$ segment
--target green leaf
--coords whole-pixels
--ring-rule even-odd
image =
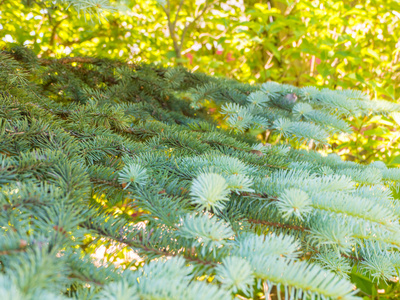
[[[394,101],[395,99],[395,94],[394,85],[388,85],[390,86],[385,89],[385,91],[387,92],[387,96],[388,94]]]
[[[329,67],[325,64],[321,64],[317,66],[317,70],[324,78],[328,76],[330,73]]]
[[[176,55],[175,51],[172,50],[166,53],[166,57],[169,59],[176,57]]]
[[[352,272],[350,275],[350,278],[352,282],[356,285],[356,287],[365,293],[369,295],[376,295],[376,289],[374,283],[367,277],[361,274]]]
[[[378,60],[380,60],[380,56],[373,50],[369,48],[367,50],[367,54],[368,54],[373,57],[377,59]]]
[[[399,165],[400,163],[400,156],[397,156],[395,157],[391,160],[389,164],[392,165]]]
[[[367,130],[364,132],[364,136],[381,136],[389,132],[390,131],[386,128],[382,127],[378,127],[373,129]]]
[[[364,76],[363,78],[360,74],[356,73],[355,75],[357,80],[362,83],[366,83],[365,82]]]
[[[265,45],[274,55],[278,60],[280,63],[281,59],[281,54],[279,50],[278,50],[276,46],[271,43],[267,42],[266,44],[265,42]]]

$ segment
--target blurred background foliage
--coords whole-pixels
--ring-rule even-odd
[[[308,0],[283,1],[251,0],[125,0],[110,2],[114,9],[108,11],[100,17],[87,20],[86,16],[62,4],[37,0],[0,0],[0,41],[3,45],[18,44],[33,48],[38,55],[44,57],[85,56],[116,58],[134,63],[141,62],[168,65],[182,65],[190,70],[204,72],[212,75],[228,77],[255,84],[270,80],[299,86],[314,85],[337,89],[353,88],[364,91],[372,98],[400,101],[400,2],[395,0],[328,1]],[[393,115],[385,117],[367,117],[350,119],[355,134],[335,136],[331,143],[331,148],[325,150],[336,152],[346,159],[364,163],[381,160],[391,166],[400,165],[400,116]],[[219,111],[211,105],[210,112]],[[266,142],[265,135],[259,135],[262,140]]]

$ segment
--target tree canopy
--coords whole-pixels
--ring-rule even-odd
[[[397,102],[399,87],[399,3],[395,1],[226,1],[210,0],[116,1],[94,0],[24,1],[0,0],[0,192],[0,295],[6,299],[264,299],[271,296],[280,299],[397,299],[399,291],[399,227],[400,155],[399,146],[400,106]]]
[[[312,87],[301,88],[272,82],[257,86],[190,72],[180,67],[167,69],[143,64],[125,64],[118,61],[90,58],[39,59],[24,47],[1,52],[0,91],[1,108],[0,139],[0,174],[1,228],[0,261],[3,269],[0,279],[0,291],[7,299],[158,299],[222,299],[267,297],[271,294],[288,299],[357,299],[364,294],[372,296],[383,289],[388,297],[397,297],[399,264],[399,203],[392,193],[400,184],[400,170],[377,162],[366,166],[341,160],[336,154],[325,156],[315,151],[300,150],[301,145],[310,141],[319,144],[327,144],[329,135],[336,131],[352,131],[341,117],[355,114],[378,115],[400,111],[400,106],[387,101],[371,101],[357,91],[337,91]],[[262,127],[280,140],[276,145],[262,145],[248,129]],[[220,104],[225,120],[217,122],[207,107],[208,98]]]
[[[5,0],[0,2],[0,43],[24,45],[31,47],[40,56],[52,57],[77,56],[107,57],[137,62],[145,62],[171,66],[181,64],[191,70],[253,83],[270,80],[300,86],[315,85],[329,88],[358,89],[375,99],[397,100],[399,93],[399,4],[396,0],[352,1],[257,1],[253,0],[233,1],[220,0],[194,1],[167,0],[163,1],[118,1],[109,3],[103,0],[89,1],[72,0],[55,2],[39,1],[24,1],[18,2]],[[391,165],[397,165],[400,161],[398,150],[398,116],[384,117],[355,118],[351,123],[356,133],[350,137],[334,136],[332,141],[333,151],[348,159],[360,162],[379,160]],[[86,14],[80,9],[91,6],[87,11],[101,14]]]

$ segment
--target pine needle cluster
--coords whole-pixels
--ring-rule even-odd
[[[167,69],[150,65],[132,65],[96,58],[39,59],[23,47],[0,52],[0,295],[3,300],[30,299],[116,299],[255,299],[272,295],[284,299],[359,299],[358,287],[349,279],[357,273],[376,283],[390,282],[399,277],[400,261],[400,204],[392,192],[400,182],[400,170],[387,168],[383,163],[364,165],[344,161],[336,154],[324,156],[315,151],[299,150],[283,142],[273,146],[260,145],[253,137],[240,133],[255,127],[272,131],[290,141],[313,141],[324,144],[331,133],[351,131],[343,117],[371,113],[388,114],[400,110],[398,105],[382,101],[370,101],[355,91],[318,90],[311,87],[299,88],[275,83],[253,86],[190,72],[181,68]],[[203,105],[207,99],[220,105],[228,127],[239,134],[219,127]],[[95,256],[101,247],[107,249],[106,259],[100,260]],[[127,253],[134,253],[138,259],[128,259]]]

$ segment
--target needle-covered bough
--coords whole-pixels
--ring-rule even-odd
[[[336,91],[307,87],[301,88],[269,82],[262,85],[248,85],[189,72],[181,68],[166,69],[149,65],[126,65],[121,62],[90,58],[39,59],[22,47],[0,53],[0,291],[1,299],[179,299],[254,299],[271,296],[284,299],[361,299],[357,277],[379,284],[396,281],[400,266],[400,204],[392,195],[400,180],[400,171],[378,162],[366,166],[344,161],[336,154],[324,156],[313,150],[300,150],[296,145],[312,141],[316,146],[326,144],[331,133],[351,132],[345,118],[364,114],[389,114],[400,110],[399,105],[383,101],[371,101],[357,91]],[[248,131],[256,127],[278,137],[276,145],[261,145]],[[219,108],[215,111],[203,106],[211,102]],[[126,259],[133,253],[138,260]],[[102,248],[104,259],[97,258]]]

